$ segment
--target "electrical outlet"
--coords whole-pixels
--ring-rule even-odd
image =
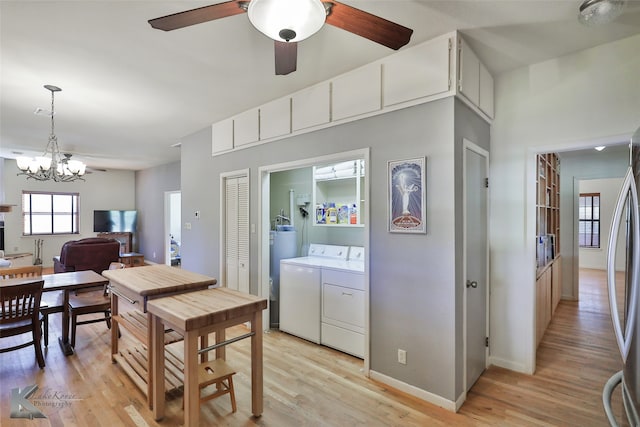
[[[184,225],[186,230],[191,230],[191,225],[193,225],[189,222],[186,222]]]
[[[400,349],[398,349],[398,363],[406,365],[407,363],[407,355],[406,350]]]
[[[153,254],[153,258],[155,261],[156,257],[156,253],[154,250]]]

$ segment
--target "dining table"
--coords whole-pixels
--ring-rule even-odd
[[[64,355],[68,356],[73,354],[74,350],[70,343],[69,336],[70,311],[69,308],[69,293],[77,290],[95,287],[108,284],[108,280],[101,275],[91,270],[41,275],[41,277],[44,282],[43,292],[59,291],[63,291],[63,304],[61,336],[57,339]],[[0,285],[12,285],[24,282],[30,282],[34,280],[39,280],[38,276],[21,278],[5,279],[0,281]]]

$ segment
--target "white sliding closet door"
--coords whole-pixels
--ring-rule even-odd
[[[226,286],[249,294],[249,184],[248,177],[226,178],[225,193],[226,209],[225,216],[226,220],[225,227],[226,271]]]

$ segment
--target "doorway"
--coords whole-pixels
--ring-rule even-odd
[[[464,376],[465,392],[469,390],[477,380],[487,366],[488,352],[488,303],[489,299],[488,262],[488,181],[489,153],[475,144],[465,139],[464,143],[463,168],[464,178],[463,182],[464,224],[463,238],[464,270],[463,274],[464,282],[463,286],[464,326],[463,332],[464,340]]]
[[[182,261],[180,248],[181,248],[181,191],[167,191],[165,194],[165,219],[164,228],[165,232],[164,247],[164,264],[174,266],[180,266]]]
[[[287,203],[291,207],[291,204],[284,201],[280,205],[272,207],[270,202],[274,199],[272,194],[273,188],[290,188],[278,184],[278,176],[290,170],[292,176],[296,175],[295,171],[311,168],[318,165],[363,159],[367,166],[369,162],[369,148],[346,152],[260,167],[259,172],[259,183],[260,191],[258,203],[259,209],[258,233],[259,255],[258,265],[259,275],[259,296],[269,298],[272,289],[270,277],[271,259],[271,232],[274,218],[280,214],[280,210],[283,206],[287,215]],[[368,373],[369,325],[368,313],[369,289],[368,263],[369,251],[369,225],[365,221],[364,225],[358,229],[365,252],[365,291],[365,319],[364,338],[365,346],[364,365],[365,373]],[[339,233],[344,238],[354,231],[347,228],[337,228],[324,227],[321,233],[326,234],[326,240],[320,241],[310,239],[306,242],[332,244],[332,235]],[[362,199],[367,200],[369,193],[369,172],[364,177],[363,188],[361,192]],[[298,243],[299,255],[304,255],[305,244],[301,236],[307,236],[306,232],[300,234]],[[263,313],[263,325],[269,325],[271,320],[270,306]],[[302,232],[307,222],[297,217],[293,224]],[[298,204],[298,196],[305,196],[309,191],[305,190],[300,194],[295,194],[294,209],[288,208],[296,213]],[[364,218],[369,218],[368,203],[364,203],[360,214]],[[310,205],[307,209],[305,205],[305,217],[315,215],[314,207]],[[288,192],[285,199],[289,200]],[[316,233],[315,237],[321,240]]]
[[[554,150],[559,159],[559,193],[560,225],[558,234],[561,242],[557,255],[562,258],[558,276],[551,275],[552,294],[557,292],[556,298],[552,298],[550,308],[540,307],[539,302],[534,302],[534,314],[533,325],[536,330],[541,311],[549,311],[549,320],[553,319],[553,303],[560,300],[577,301],[580,306],[589,305],[590,301],[581,301],[586,296],[581,292],[580,275],[580,267],[597,270],[606,270],[606,249],[612,212],[612,208],[608,207],[617,197],[616,181],[624,175],[628,162],[628,143],[617,141],[606,141],[598,140],[576,147],[564,147]],[[579,239],[579,198],[581,193],[600,193],[602,198],[600,202],[600,248],[580,248]],[[537,163],[534,156],[547,154],[549,150],[542,150],[533,154],[530,163],[537,172]],[[533,351],[534,372],[538,346],[534,344]],[[536,337],[542,338],[545,328],[539,333],[534,332],[534,343]],[[598,151],[593,148],[600,145],[607,145],[604,150]],[[530,198],[535,202],[538,191]],[[531,252],[535,258],[537,252],[537,247]],[[560,283],[553,286],[556,279]],[[533,173],[532,177],[537,177],[537,173]]]

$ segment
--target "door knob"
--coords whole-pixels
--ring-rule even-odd
[[[477,288],[478,284],[477,281],[471,281],[467,280],[466,285],[467,288]]]

